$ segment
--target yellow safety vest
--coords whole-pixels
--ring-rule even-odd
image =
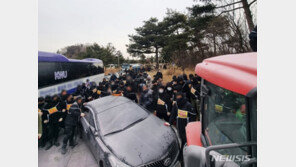
[[[178,117],[181,118],[188,118],[188,111],[184,110],[178,109]]]
[[[69,110],[72,105],[73,104],[67,104],[66,108],[69,112]]]
[[[157,104],[160,105],[165,105],[165,102],[159,98],[158,99]]]
[[[52,114],[58,111],[57,107],[52,107],[54,108],[48,109],[49,114]]]
[[[100,95],[101,93],[101,91],[99,90],[97,90],[97,94]]]
[[[118,94],[114,93],[111,95],[116,96],[122,96],[122,94],[120,93]]]

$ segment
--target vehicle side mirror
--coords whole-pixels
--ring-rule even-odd
[[[202,147],[193,145],[191,146],[184,147],[183,152],[184,163],[185,167],[205,167],[206,164],[205,149],[206,148]]]
[[[99,135],[98,131],[95,131],[94,134],[95,137],[99,136]]]

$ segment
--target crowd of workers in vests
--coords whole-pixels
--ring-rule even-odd
[[[186,141],[186,137],[185,128],[188,122],[199,120],[199,102],[200,78],[196,75],[191,74],[188,76],[185,74],[178,76],[173,76],[171,82],[166,83],[164,82],[162,73],[158,71],[153,77],[153,80],[142,67],[140,70],[134,70],[132,69],[126,70],[124,74],[117,75],[113,74],[108,81],[105,77],[99,84],[87,81],[81,85],[79,85],[74,93],[68,95],[67,91],[63,90],[60,95],[46,96],[45,98],[39,97],[38,102],[39,124],[40,129],[39,136],[39,146],[47,150],[54,146],[59,147],[58,137],[61,134],[59,130],[64,129],[64,136],[62,146],[62,154],[66,153],[68,144],[73,147],[77,145],[76,138],[81,134],[79,129],[81,129],[80,118],[86,115],[84,113],[85,109],[84,106],[86,103],[96,99],[111,95],[116,96],[124,96],[137,103],[147,110],[166,122],[166,125],[176,125],[180,137],[182,141],[182,145],[184,145]]]

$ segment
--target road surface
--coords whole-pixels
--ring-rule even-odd
[[[38,151],[38,167],[98,167],[97,163],[89,149],[87,145],[80,139],[78,139],[78,145],[76,145],[73,149],[70,147],[67,148],[68,150],[66,154],[64,155],[61,154],[61,148],[63,136],[62,134],[59,138],[59,141],[61,145],[59,147],[53,146],[48,150],[46,150],[43,148],[39,148]]]

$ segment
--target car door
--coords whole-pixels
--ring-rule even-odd
[[[85,129],[87,144],[88,144],[91,151],[98,162],[99,162],[100,158],[100,148],[98,143],[96,139],[96,138],[100,137],[97,135],[99,135],[96,127],[95,121],[95,117],[94,113],[90,110],[89,111],[85,117],[88,121],[88,128]]]
[[[89,122],[91,115],[91,113],[89,112],[85,112],[85,117],[83,117],[81,118],[82,130],[83,135],[82,133],[82,135],[85,143],[89,146],[90,146],[90,134],[89,136],[90,128]]]

